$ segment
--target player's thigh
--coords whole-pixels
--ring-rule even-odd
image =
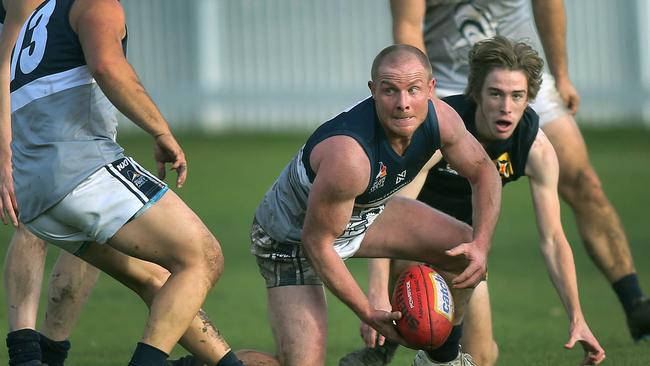
[[[221,255],[218,242],[199,218],[172,190],[166,192],[162,198],[141,215],[125,225],[108,241],[111,246],[128,255],[159,264],[168,269],[178,266],[186,266],[207,261],[220,267]]]
[[[301,286],[285,286],[268,288],[268,309],[271,326],[281,364],[285,366],[312,365],[323,365],[325,361],[327,336],[327,308],[323,285],[303,285]]]
[[[543,126],[542,129],[555,149],[558,158],[560,169],[560,184],[585,173],[583,171],[591,169],[586,145],[578,126],[574,119],[569,115],[565,115]]]
[[[386,257],[419,261],[434,264],[442,262],[450,263],[458,260],[444,254],[444,251],[465,242],[471,241],[472,231],[470,226],[423,203],[412,199],[401,197],[395,197],[389,200],[384,210],[370,227],[366,233],[360,249],[355,255],[359,257]]]
[[[475,352],[486,352],[486,350],[491,350],[493,339],[491,310],[487,281],[482,281],[475,288],[465,313],[463,324],[463,334],[461,342],[465,350],[472,354]]]
[[[27,267],[34,269],[38,266],[42,269],[47,251],[47,246],[45,242],[28,230],[24,224],[20,223],[14,232],[11,238],[5,259],[5,271],[10,268],[15,268],[16,266]],[[13,275],[12,271],[9,271],[8,276]]]
[[[12,242],[16,242],[16,247],[25,247],[27,246],[40,248],[42,250],[46,250],[46,243],[41,239],[31,232],[24,224],[20,223],[18,227],[15,230],[12,238]]]
[[[389,279],[389,284],[391,292],[397,280],[401,273],[405,271],[409,267],[413,265],[421,264],[421,262],[407,260],[394,259],[390,260]]]
[[[463,350],[473,356],[478,365],[483,365],[490,366],[495,364],[498,357],[498,347],[493,337],[493,333],[491,311],[488,287],[486,281],[482,281],[475,289],[473,294],[469,302],[464,316],[462,337],[460,342]]]

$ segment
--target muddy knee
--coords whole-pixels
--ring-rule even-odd
[[[224,263],[224,259],[219,242],[217,240],[211,233],[206,232],[203,236],[201,241],[200,250],[194,260],[195,264],[192,267],[201,271],[203,276],[201,278],[205,280],[208,287],[210,288],[214,286],[223,272]]]

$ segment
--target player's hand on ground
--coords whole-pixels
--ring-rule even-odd
[[[563,80],[556,80],[556,87],[563,101],[565,107],[570,111],[572,115],[576,114],[578,110],[580,102],[580,97],[578,91],[568,78]]]
[[[177,174],[176,186],[179,188],[184,184],[187,174],[187,163],[182,149],[171,133],[165,133],[155,137],[154,156],[156,163],[159,178],[164,179],[166,175],[165,163],[171,163],[171,170],[176,170]]]
[[[572,349],[577,341],[580,343],[585,353],[585,356],[580,365],[596,365],[601,363],[606,357],[605,352],[585,322],[583,321],[576,324],[572,324],[570,331],[570,340],[563,346],[567,349]]]
[[[487,268],[487,251],[480,246],[473,242],[468,243],[463,243],[445,252],[448,255],[454,257],[462,256],[468,261],[468,265],[462,273],[452,280],[452,286],[455,288],[468,288],[475,287],[478,283],[486,278]]]
[[[10,221],[16,228],[18,225],[18,208],[14,190],[12,174],[11,161],[0,164],[0,216],[3,222],[6,226]]]
[[[406,344],[405,340],[398,334],[394,326],[394,322],[402,317],[401,312],[389,312],[381,310],[374,310],[368,320],[368,324],[377,332],[382,335],[387,339],[395,342],[402,345]]]

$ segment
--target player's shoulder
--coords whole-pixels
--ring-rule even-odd
[[[80,22],[86,23],[101,22],[111,21],[109,22],[121,26],[125,21],[125,14],[122,6],[118,0],[75,0],[70,9],[70,23],[76,31]]]
[[[313,149],[310,158],[310,163],[313,169],[317,174],[322,173],[323,169],[335,170],[345,175],[355,176],[354,172],[363,172],[367,170],[369,175],[369,159],[364,149],[356,139],[350,136],[344,135],[336,135],[327,138],[319,142]]]
[[[354,138],[344,135],[337,135],[325,139],[315,146],[310,157],[310,165],[316,176],[315,182],[319,181],[321,186],[327,186],[329,191],[341,196],[355,197],[362,193],[366,188],[369,182],[371,169],[368,157],[361,146]]]
[[[443,100],[436,98],[432,99],[437,116],[440,135],[441,144],[446,144],[444,143],[454,141],[457,137],[462,135],[466,130],[464,123],[458,112],[453,107]]]
[[[527,157],[526,166],[527,175],[532,176],[543,176],[547,173],[552,171],[549,167],[557,165],[557,156],[552,144],[544,133],[542,129],[538,129],[536,133]]]

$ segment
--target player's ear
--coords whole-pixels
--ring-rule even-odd
[[[436,82],[435,78],[432,78],[428,83],[429,100],[430,99],[432,99],[435,95],[434,91]]]
[[[372,80],[368,81],[368,84],[367,84],[370,91],[373,96],[374,96],[374,84]]]

